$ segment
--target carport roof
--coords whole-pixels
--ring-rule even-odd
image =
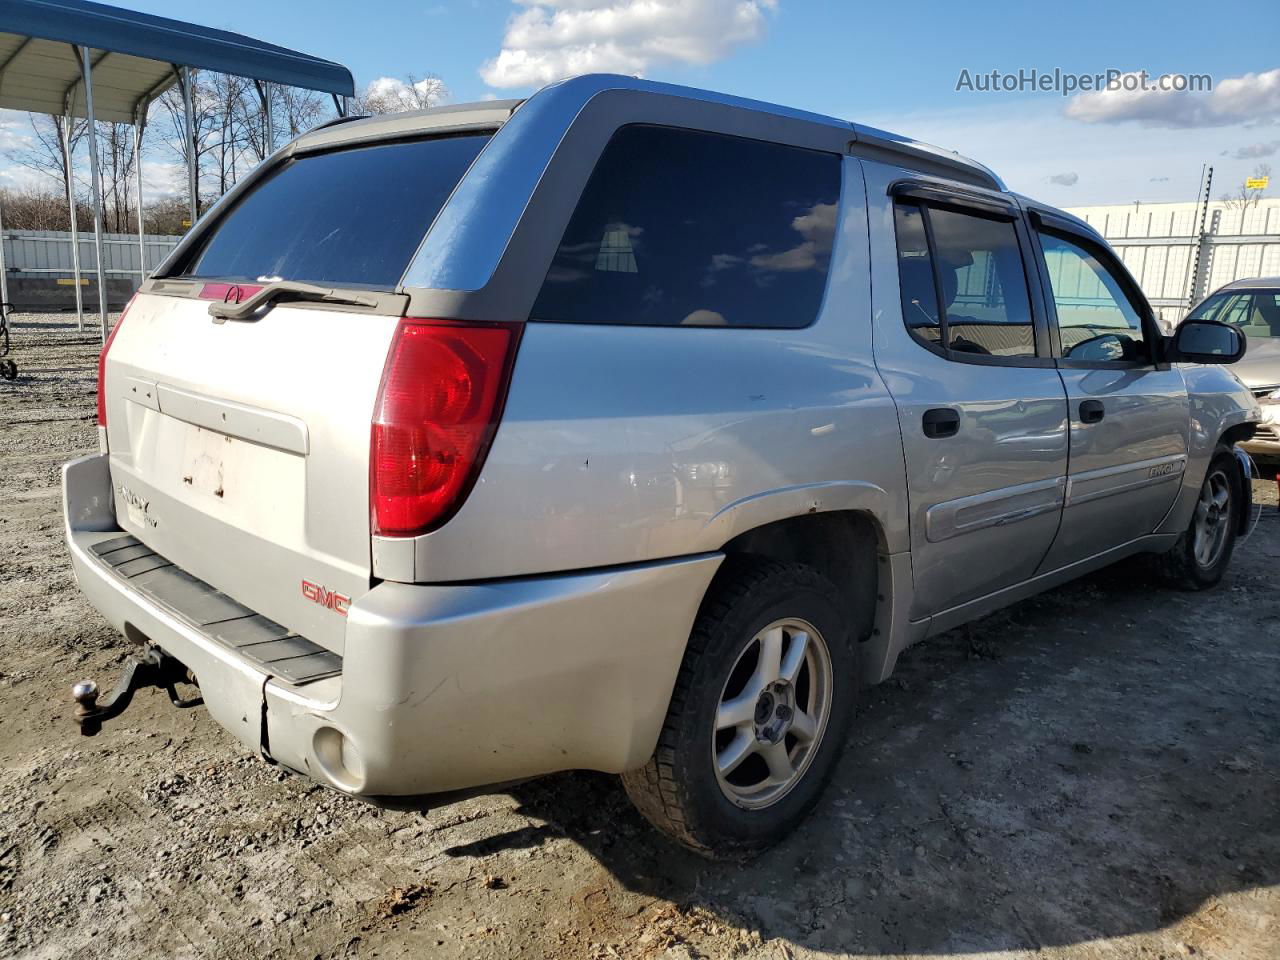
[[[94,112],[99,121],[133,122],[137,111],[176,82],[174,66],[187,66],[343,96],[354,95],[353,77],[343,65],[233,33],[82,0],[5,0],[0,6],[0,108],[61,115],[69,103],[72,114],[85,116],[84,96],[77,56],[70,45],[89,48],[93,68]]]

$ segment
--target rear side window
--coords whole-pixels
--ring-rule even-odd
[[[913,335],[936,349],[943,347],[952,358],[958,354],[1012,358],[1036,356],[1033,316],[1015,224],[938,207],[899,203],[894,209],[904,321]]]
[[[294,157],[248,193],[206,231],[199,244],[179,268],[177,276],[263,282],[280,279],[385,288],[396,286],[439,210],[489,137],[475,135],[383,144]]]
[[[903,317],[908,329],[918,338],[935,345],[939,344],[942,338],[938,299],[931,256],[921,208],[915,205],[901,203],[895,205],[895,214]]]
[[[536,320],[606,324],[798,328],[815,321],[824,293],[834,237],[841,182],[841,159],[835,154],[710,133],[643,125],[623,127],[610,140],[588,181],[559,246],[531,315]]]

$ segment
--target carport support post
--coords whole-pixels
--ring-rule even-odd
[[[92,83],[92,68],[88,47],[81,47],[81,70],[84,82],[86,111],[94,210],[94,231],[99,307],[102,329],[102,338],[104,345],[107,337],[108,315],[102,240],[102,203],[99,176],[99,160],[97,152]]]
[[[194,126],[192,75],[191,67],[183,65],[179,71],[179,79],[183,97],[185,124],[186,152],[190,198],[190,222],[193,227],[198,217],[198,160],[196,150],[196,132]]]
[[[83,333],[84,328],[83,305],[83,297],[81,283],[81,270],[79,252],[79,240],[75,197],[71,134],[74,118],[70,108],[70,101],[68,98],[63,125],[63,136],[68,175],[68,194],[72,265],[78,328],[78,332]]]
[[[143,208],[142,140],[146,122],[147,105],[140,105],[135,119],[134,130],[134,159],[136,171],[138,240],[139,246],[139,289],[147,277],[146,261],[146,251]]]
[[[7,268],[4,251],[3,210],[3,205],[0,201],[0,302],[7,304],[9,301],[7,275]]]

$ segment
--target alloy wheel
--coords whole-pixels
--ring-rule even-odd
[[[1230,502],[1231,494],[1230,480],[1222,469],[1213,469],[1205,480],[1195,509],[1193,554],[1198,565],[1203,569],[1209,569],[1219,560],[1226,544],[1231,520]]]
[[[812,624],[796,619],[775,620],[759,632],[742,649],[721,692],[712,739],[711,757],[719,784],[726,797],[738,807],[757,810],[778,802],[800,781],[817,752],[831,712],[832,670],[830,653],[824,638]]]

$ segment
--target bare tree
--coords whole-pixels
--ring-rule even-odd
[[[231,188],[237,180],[284,143],[333,116],[329,99],[313,91],[273,84],[269,86],[273,125],[270,139],[258,86],[245,78],[192,70],[192,98],[198,210]],[[136,154],[133,125],[99,122],[96,129],[100,155],[99,176],[105,228],[115,233],[136,230],[139,215],[151,230],[167,233],[181,232],[186,213],[185,194],[153,201],[141,212],[136,193],[137,165],[158,151],[172,155],[185,169],[187,158],[185,111],[180,88],[173,86],[154,103],[148,128],[150,145],[141,157]],[[89,192],[84,183],[88,164],[68,158],[63,147],[64,118],[32,114],[30,120],[34,136],[28,146],[6,152],[10,161],[51,178],[64,189],[63,214],[58,216],[47,195],[37,189],[29,193],[9,191],[5,195],[27,229],[65,229],[69,224],[65,211],[75,197],[80,227],[90,230],[93,216],[81,198]],[[448,89],[434,73],[419,77],[409,74],[402,80],[382,77],[352,101],[353,112],[388,113],[436,106],[448,99]],[[82,143],[88,127],[84,120],[75,120],[71,129],[72,146]]]
[[[278,106],[278,115],[283,119],[283,124],[277,123],[277,138],[286,129],[290,140],[330,117],[331,107],[323,96],[313,91],[277,85],[273,85],[273,109]]]
[[[373,81],[362,94],[357,95],[353,102],[353,112],[367,114],[384,114],[412,110],[424,109],[439,105],[447,99],[449,92],[442,79],[435,74],[429,73],[420,79],[410,73],[402,80],[386,77]]]
[[[242,151],[250,165],[260,162],[274,151],[278,137],[272,132],[271,142],[268,141],[268,126],[259,87],[249,82],[240,101],[234,106],[239,115]],[[273,116],[279,112],[277,108],[278,97],[273,86],[270,95]]]
[[[1220,198],[1225,205],[1226,209],[1243,214],[1256,205],[1262,198],[1266,188],[1251,188],[1243,184],[1235,194],[1223,194]],[[1271,172],[1271,167],[1267,163],[1256,166],[1250,179],[1269,179]]]
[[[96,131],[100,151],[99,176],[103,208],[104,226],[107,231],[121,233],[135,229],[137,221],[132,221],[135,165],[134,133],[132,124],[99,122]]]
[[[69,211],[65,197],[55,190],[33,186],[22,189],[0,189],[0,202],[4,210],[4,224],[7,229],[21,230],[66,231],[69,227]],[[80,202],[77,206],[78,221],[85,224],[92,224],[92,211],[87,204]]]
[[[216,195],[221,196],[237,181],[240,169],[251,165],[244,162],[244,155],[251,150],[251,130],[263,125],[260,102],[251,81],[227,74],[213,74],[208,84],[208,92],[213,101],[213,106],[218,125],[213,151],[217,165],[217,180]]]
[[[198,192],[204,191],[205,172],[209,159],[217,156],[224,130],[224,124],[219,112],[220,98],[203,71],[192,71],[192,105]],[[161,112],[168,118],[169,124],[160,134],[162,142],[182,162],[186,162],[186,134],[183,98],[178,86],[173,86],[160,97]],[[197,213],[201,208],[200,198],[196,197]]]
[[[145,214],[148,232],[154,234],[180,236],[188,229],[183,224],[190,214],[185,198],[178,196],[169,196],[147,204]]]
[[[34,136],[29,146],[6,152],[7,159],[16,164],[37,173],[50,177],[61,187],[63,194],[64,222],[69,229],[69,216],[67,212],[75,192],[74,159],[67,154],[65,137],[68,122],[65,117],[40,114],[28,114]],[[87,121],[74,118],[70,123],[70,141],[72,153],[87,131]],[[80,226],[91,227],[91,219],[87,224],[82,222]]]

